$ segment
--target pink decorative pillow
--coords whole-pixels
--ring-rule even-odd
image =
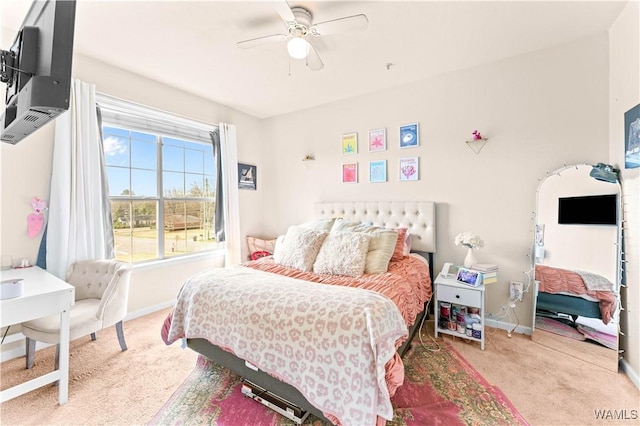
[[[407,234],[407,228],[395,228],[394,230],[398,233],[398,237],[391,260],[400,260],[404,257],[405,243],[405,238]]]

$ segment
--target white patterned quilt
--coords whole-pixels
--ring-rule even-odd
[[[374,291],[313,283],[238,266],[230,268],[217,269],[197,275],[188,280],[180,291],[165,341],[169,344],[181,338],[204,338],[298,389],[310,403],[343,425],[375,425],[378,416],[391,420],[393,415],[389,392],[385,380],[385,364],[395,355],[397,339],[407,336],[408,332],[400,311],[390,299]]]

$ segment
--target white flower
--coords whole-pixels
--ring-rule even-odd
[[[455,241],[455,245],[462,245],[468,248],[474,249],[478,249],[483,247],[484,243],[482,239],[478,236],[472,233],[468,232],[464,232],[456,236]]]

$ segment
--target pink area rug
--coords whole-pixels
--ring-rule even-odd
[[[562,336],[571,338],[575,340],[586,340],[585,336],[581,333],[575,328],[560,321],[558,321],[548,318],[540,316],[536,316],[535,321],[535,325],[536,329],[540,329]]]
[[[405,370],[405,382],[392,399],[394,407],[394,419],[386,424],[391,426],[412,425],[523,425],[528,424],[498,388],[491,385],[447,343],[441,343],[439,351],[437,346],[416,344],[404,358]],[[155,425],[179,425],[208,424],[224,426],[252,425],[279,426],[296,424],[284,417],[241,394],[241,378],[201,356],[194,370],[148,424]],[[304,425],[324,425],[318,418],[309,416]]]

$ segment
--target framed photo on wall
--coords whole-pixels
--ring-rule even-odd
[[[415,147],[419,146],[419,131],[418,123],[412,123],[400,127],[400,148],[408,148]]]
[[[386,151],[386,129],[382,129],[378,129],[369,131],[369,152],[382,151]]]
[[[374,183],[379,182],[387,182],[387,160],[379,160],[377,161],[369,161],[369,181]]]
[[[257,166],[248,164],[238,163],[238,188],[241,189],[257,190]]]
[[[400,158],[399,163],[400,177],[400,181],[415,181],[419,180],[419,157],[408,157],[404,158]]]
[[[625,132],[625,169],[640,167],[640,103],[624,114]]]
[[[358,163],[346,163],[342,165],[342,183],[358,183]]]
[[[356,154],[358,151],[358,140],[357,133],[351,133],[342,135],[342,144],[341,146],[343,155]]]

